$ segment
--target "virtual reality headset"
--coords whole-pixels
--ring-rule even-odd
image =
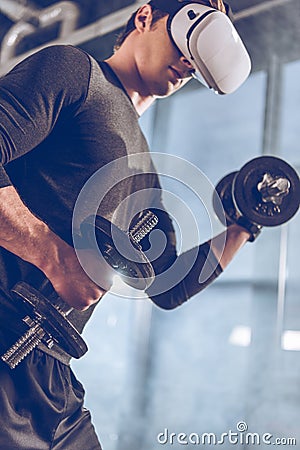
[[[230,7],[226,5],[226,14],[212,7],[208,1],[202,0],[198,1],[162,0],[151,0],[149,4],[169,14],[167,27],[170,37],[175,45],[194,68],[193,76],[207,87],[219,94],[228,94],[234,92],[247,78],[251,69],[251,63],[249,55],[241,39],[230,18]]]

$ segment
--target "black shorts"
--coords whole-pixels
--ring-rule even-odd
[[[92,424],[89,411],[83,406],[84,390],[81,384],[75,377],[70,367],[37,349],[29,355],[13,370],[0,360],[0,449],[15,450],[102,450]]]

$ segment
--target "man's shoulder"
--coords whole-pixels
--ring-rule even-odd
[[[52,45],[45,47],[37,52],[36,56],[53,60],[61,60],[67,62],[71,60],[78,59],[82,59],[87,60],[91,57],[86,52],[79,48],[71,45],[60,44],[62,45]]]
[[[78,84],[81,80],[84,84],[89,81],[89,77],[91,66],[91,56],[79,48],[69,45],[51,45],[39,50],[21,62],[19,68],[31,74],[35,73],[35,78],[37,82],[46,79],[48,83],[54,82],[58,86],[65,86],[68,81],[74,84]]]

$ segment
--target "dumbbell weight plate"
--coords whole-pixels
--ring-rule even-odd
[[[300,186],[299,177],[295,170],[286,162],[279,158],[271,156],[262,156],[254,159],[245,164],[237,174],[233,182],[233,196],[237,209],[252,222],[260,225],[269,227],[281,225],[289,220],[295,215],[299,208],[300,190]],[[270,174],[274,179],[280,177],[288,179],[290,184],[289,192],[286,196],[282,198],[282,202],[279,206],[271,202],[263,202],[258,186],[266,173]]]
[[[229,224],[234,222],[235,208],[232,197],[232,187],[233,181],[235,177],[238,172],[232,172],[227,175],[219,181],[214,191],[213,196],[213,207],[216,214],[221,223],[225,226],[228,226]]]
[[[75,358],[79,358],[87,352],[88,348],[84,340],[69,320],[43,295],[36,289],[24,282],[19,282],[12,290],[13,298],[16,302],[21,303],[19,310],[23,307],[24,313],[29,315],[33,319],[38,319],[42,327],[57,343],[66,353]]]
[[[97,248],[108,263],[121,277],[125,283],[137,289],[144,290],[151,284],[155,275],[151,264],[140,248],[131,241],[126,233],[121,230],[109,221],[102,217],[98,216],[95,217],[91,216],[83,221],[80,228],[83,240],[87,248],[93,248],[96,239]]]

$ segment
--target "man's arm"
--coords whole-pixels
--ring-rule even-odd
[[[24,260],[36,266],[49,278],[58,294],[69,304],[78,309],[85,309],[97,300],[104,292],[89,279],[81,267],[73,248],[55,234],[25,206],[12,184],[5,170],[5,165],[33,149],[48,136],[61,114],[73,114],[85,98],[89,81],[90,61],[85,53],[72,47],[58,46],[47,48],[33,55],[18,65],[6,76],[0,80],[0,165],[0,219],[1,226],[0,235],[0,245]]]
[[[248,241],[250,234],[243,228],[238,225],[234,224],[229,226],[226,231],[215,237],[210,241],[211,248],[218,261],[223,271],[232,260],[237,253],[244,245]]]
[[[0,220],[1,224],[0,245],[17,256],[39,268],[47,277],[51,282],[54,288],[61,298],[73,307],[77,309],[84,310],[97,301],[103,295],[105,291],[92,282],[83,270],[79,263],[74,249],[52,232],[46,224],[33,215],[23,203],[13,186],[8,186],[0,189]]]
[[[147,293],[154,303],[164,309],[173,309],[180,305],[210,285],[221,274],[238,252],[248,240],[250,235],[245,229],[235,224],[231,225],[222,233],[203,244],[193,248],[179,255],[176,254],[174,235],[174,230],[170,219],[167,213],[158,213],[160,221],[159,221],[168,243],[160,258],[152,263],[156,274],[155,280],[147,291]],[[152,237],[151,244],[155,246],[155,237]]]

